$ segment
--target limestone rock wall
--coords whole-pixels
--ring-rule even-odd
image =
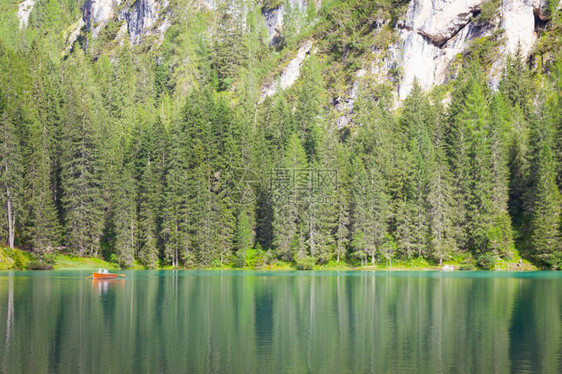
[[[471,21],[477,17],[484,0],[413,0],[410,4],[404,20],[398,23],[400,41],[398,45],[392,47],[400,51],[393,64],[401,67],[403,74],[402,79],[398,86],[397,94],[400,100],[404,99],[410,91],[415,78],[425,90],[437,84],[441,84],[447,81],[449,68],[456,55],[464,51],[473,38],[489,35],[498,27],[503,29],[505,42],[501,52],[514,53],[519,44],[523,55],[528,55],[532,48],[536,39],[536,17],[543,13],[547,0],[501,0],[498,12],[499,21],[494,25],[481,25]],[[503,56],[499,56],[500,62],[495,66],[501,69]]]
[[[19,20],[19,25],[20,29],[25,28],[26,28],[28,23],[29,17],[30,14],[33,9],[36,0],[25,0],[19,4],[18,11],[17,15]]]
[[[86,27],[91,33],[92,38],[97,38],[100,29],[106,25],[111,19],[115,19],[126,22],[127,28],[131,43],[138,44],[145,35],[163,34],[169,25],[168,19],[167,8],[169,4],[168,0],[85,0],[82,13]]]

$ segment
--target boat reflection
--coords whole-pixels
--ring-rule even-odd
[[[95,278],[91,280],[92,284],[92,288],[98,292],[98,295],[107,294],[109,290],[117,288],[119,289],[123,289],[125,283],[125,279],[95,279]]]

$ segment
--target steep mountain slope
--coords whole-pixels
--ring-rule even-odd
[[[424,90],[449,80],[452,65],[459,54],[466,53],[472,40],[486,38],[503,39],[494,45],[497,58],[492,62],[493,70],[490,75],[491,85],[496,85],[507,53],[514,53],[519,45],[523,56],[529,56],[538,35],[546,24],[549,0],[455,0],[425,1],[415,0],[408,3],[406,14],[400,14],[392,21],[388,15],[371,14],[365,16],[365,20],[373,20],[371,25],[358,25],[358,30],[367,28],[367,35],[354,35],[359,40],[376,36],[390,27],[390,35],[381,35],[383,47],[373,44],[367,46],[362,68],[369,74],[382,81],[392,78],[395,69],[401,70],[396,83],[398,96],[402,101],[410,91],[413,81],[416,77]],[[118,36],[122,38],[125,30],[132,44],[139,44],[150,36],[157,35],[157,40],[149,39],[150,43],[160,43],[170,24],[171,13],[184,13],[188,16],[194,16],[193,12],[217,11],[218,7],[227,12],[234,2],[202,1],[187,3],[187,9],[181,9],[186,3],[172,4],[168,1],[148,0],[129,1],[115,0],[85,0],[82,10],[83,18],[89,38],[96,39],[100,30],[111,22],[122,23]],[[261,7],[262,22],[267,30],[269,44],[279,43],[279,36],[283,31],[283,15],[288,12],[284,9],[289,7],[291,12],[305,14],[308,7],[308,1],[289,1],[285,6],[281,3],[265,2]],[[286,27],[307,28],[314,30],[315,19],[304,20],[294,16],[292,20],[295,24]],[[33,1],[29,0],[20,4],[20,17],[22,25],[26,24],[30,5]],[[242,9],[246,10],[252,3],[240,1]],[[314,4],[316,12],[323,6],[318,0]],[[329,1],[325,1],[324,7],[332,6]],[[241,11],[239,17],[245,17]]]
[[[261,11],[257,22],[266,30],[268,45],[283,46],[285,34],[290,33],[297,43],[293,49],[316,42],[315,50],[328,54],[337,54],[344,64],[357,66],[355,74],[347,74],[344,82],[338,82],[332,93],[336,102],[346,101],[344,108],[351,109],[354,98],[354,77],[393,83],[396,97],[401,101],[409,94],[415,78],[424,90],[447,82],[455,76],[459,57],[475,52],[474,46],[484,41],[490,44],[488,54],[495,55],[486,62],[489,66],[488,83],[496,90],[507,53],[514,53],[519,47],[523,56],[529,56],[538,37],[548,25],[550,7],[560,7],[558,2],[546,0],[496,0],[384,1],[374,5],[349,4],[351,18],[358,16],[357,20],[350,20],[353,25],[341,26],[346,14],[338,21],[339,1],[313,1],[312,6],[305,0],[251,2],[203,0],[181,1],[157,0],[86,0],[79,5],[82,17],[74,23],[66,39],[67,52],[79,36],[77,31],[82,29],[82,46],[87,49],[88,43],[100,38],[99,31],[106,31],[101,37],[114,40],[121,45],[125,40],[135,46],[143,44],[153,47],[161,44],[171,22],[198,17],[202,13],[212,13],[204,32],[209,38],[218,31],[220,13],[229,13],[239,18],[241,31],[246,28],[245,14],[252,6]],[[267,78],[275,80],[274,76],[279,75],[281,88],[288,88],[298,76],[298,68],[303,62],[302,54],[309,51],[299,53],[285,71],[272,70]],[[353,27],[347,47],[330,45],[322,37],[322,27],[342,29]],[[36,0],[27,0],[20,3],[17,14],[20,26],[25,29]],[[353,53],[354,44],[360,46],[358,61],[346,62],[347,54]],[[271,95],[276,85],[263,82],[265,95]],[[311,7],[315,16],[306,15]],[[347,119],[341,119],[340,124],[347,123]],[[319,19],[327,16],[329,21]]]

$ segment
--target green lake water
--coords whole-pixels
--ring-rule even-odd
[[[194,271],[124,271],[127,279],[99,281],[84,279],[89,273],[74,271],[0,272],[0,373],[379,373],[447,373],[562,373],[562,272],[517,273],[469,272],[280,272]]]

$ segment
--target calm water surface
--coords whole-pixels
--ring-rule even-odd
[[[126,280],[91,281],[83,278],[90,273],[71,271],[49,272],[0,272],[0,373],[268,373],[273,372],[390,373],[394,372],[527,373],[562,373],[562,273],[523,273],[513,274],[481,272],[459,273],[423,272],[293,272],[129,271]]]

